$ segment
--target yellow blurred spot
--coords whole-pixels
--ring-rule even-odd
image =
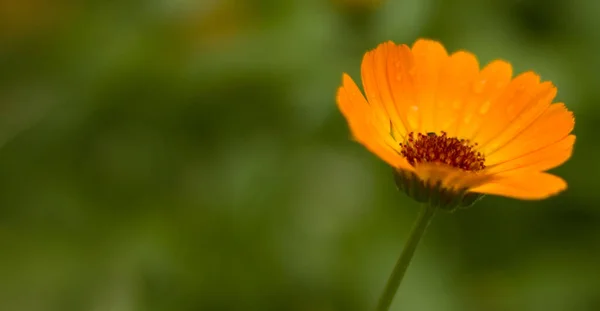
[[[58,1],[42,0],[0,0],[0,39],[15,38],[33,35],[37,35],[53,31],[61,23],[65,21],[67,16],[70,16],[69,11],[69,6]]]
[[[331,0],[335,3],[334,4],[348,8],[355,9],[359,8],[366,9],[372,9],[377,7],[381,5],[383,1],[384,0]]]
[[[182,20],[182,26],[185,37],[201,45],[208,46],[214,46],[224,44],[230,41],[234,38],[248,26],[247,9],[244,4],[239,1],[229,0],[217,1],[208,7],[204,6],[190,11]]]

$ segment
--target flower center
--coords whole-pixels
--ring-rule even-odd
[[[416,139],[413,131],[408,134],[408,140],[404,143],[400,143],[401,153],[413,167],[416,163],[441,163],[467,171],[479,171],[485,168],[485,157],[474,149],[478,144],[471,144],[468,140],[451,137],[447,137],[446,133],[442,131],[440,136],[434,133],[423,134],[418,133]]]

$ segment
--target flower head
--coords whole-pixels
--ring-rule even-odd
[[[465,51],[459,51],[449,55],[439,42],[419,38],[412,47],[387,42],[366,53],[362,62],[361,73],[365,98],[353,80],[346,73],[337,94],[338,106],[347,120],[354,138],[394,168],[398,186],[418,201],[428,201],[449,210],[470,204],[475,200],[485,194],[532,200],[546,198],[567,188],[565,180],[545,172],[560,165],[570,158],[576,137],[570,134],[574,127],[574,115],[561,103],[553,103],[557,91],[553,83],[540,81],[540,77],[530,70],[513,78],[512,65],[502,60],[492,61],[481,69],[475,55]]]

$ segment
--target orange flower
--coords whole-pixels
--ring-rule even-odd
[[[564,180],[545,171],[560,165],[570,158],[576,137],[570,134],[574,127],[574,115],[561,103],[552,103],[557,91],[551,82],[541,82],[539,75],[529,71],[512,78],[512,65],[502,60],[493,61],[481,69],[475,56],[467,51],[459,51],[449,55],[439,42],[420,38],[411,47],[386,42],[364,55],[361,70],[365,98],[353,80],[346,73],[337,94],[337,101],[339,108],[347,120],[354,138],[394,168],[398,186],[418,201],[427,201],[443,208],[452,209],[470,204],[484,193],[522,199],[542,199],[558,193],[568,187]]]

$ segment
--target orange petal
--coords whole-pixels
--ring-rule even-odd
[[[522,171],[497,177],[493,181],[471,189],[472,192],[495,195],[526,200],[540,200],[557,194],[567,188],[567,184],[564,180],[557,176],[542,172],[526,171]]]
[[[486,172],[491,174],[495,174],[507,172],[513,170],[525,168],[534,171],[545,171],[557,167],[567,161],[571,157],[575,140],[575,135],[569,135],[560,141],[544,148],[531,152],[510,160],[487,167]]]
[[[451,137],[456,135],[455,126],[458,121],[465,106],[472,83],[479,75],[479,64],[475,55],[464,51],[459,51],[452,54],[443,65],[441,70],[439,84],[436,93],[436,97],[432,120],[434,127],[431,131],[437,133],[444,131]]]
[[[482,138],[478,140],[480,143],[480,150],[487,154],[493,153],[512,141],[517,137],[528,131],[531,126],[544,114],[551,104],[553,99],[556,95],[556,88],[549,82],[543,82],[540,86],[536,95],[529,99],[524,98],[522,101],[515,101],[515,107],[522,105],[522,108],[514,108],[517,112],[514,117],[509,117],[504,126],[499,123],[497,125],[499,129],[496,134],[489,132],[489,138]],[[507,109],[512,106],[509,105]]]
[[[435,129],[434,123],[435,104],[438,87],[440,83],[442,68],[448,59],[448,55],[446,50],[442,44],[436,41],[425,39],[419,39],[413,45],[411,49],[414,61],[414,67],[410,71],[413,81],[416,94],[417,110],[412,109],[408,109],[410,113],[418,116],[418,122],[417,131],[423,133],[429,132]]]
[[[489,109],[482,109],[487,107],[481,105],[477,117],[481,123],[478,130],[468,139],[479,143],[481,151],[487,154],[490,150],[494,150],[519,133],[522,129],[527,127],[545,111],[552,102],[552,100],[556,94],[556,90],[550,82],[539,83],[539,76],[532,72],[526,72],[516,77],[506,88],[503,93],[494,100],[490,102]]]
[[[396,49],[396,45],[392,42],[387,42],[379,45],[375,50],[367,52],[363,58],[361,66],[361,73],[364,90],[370,105],[375,109],[379,109],[385,113],[391,122],[394,133],[394,137],[405,137],[407,133],[405,123],[401,118],[397,110],[388,78],[388,62],[389,56]]]
[[[390,42],[385,46],[377,49],[377,58],[380,63],[385,64],[385,68],[382,64],[382,76],[385,77],[395,109],[407,133],[412,132],[417,130],[417,119],[418,121],[417,111],[413,108],[418,106],[417,94],[414,85],[413,79],[410,73],[414,66],[413,56],[408,46],[404,45],[396,45]]]
[[[490,121],[480,117],[482,110],[488,116],[487,112],[491,109],[492,104],[496,103],[498,98],[506,88],[510,82],[512,77],[512,67],[508,62],[497,60],[490,63],[482,69],[478,76],[470,85],[471,89],[464,101],[463,106],[459,114],[458,120],[453,127],[455,136],[465,138],[472,138],[480,128]]]
[[[497,151],[491,150],[486,153],[486,162],[488,166],[503,162],[526,155],[558,142],[566,137],[574,129],[574,121],[573,114],[562,104],[553,104],[536,120],[528,127],[522,128],[520,133],[502,146]]]
[[[412,170],[411,166],[398,152],[399,145],[395,141],[390,134],[389,127],[389,120],[381,122],[372,108],[369,105],[360,91],[349,75],[343,74],[343,85],[339,89],[337,95],[337,102],[340,110],[347,120],[353,135],[358,142],[362,144],[369,150],[378,156],[390,165],[397,168]]]
[[[459,191],[461,190],[468,189],[479,186],[491,180],[492,177],[486,174],[482,174],[470,172],[459,169],[442,164],[436,163],[421,163],[416,165],[415,172],[420,179],[432,185],[440,183],[446,189]]]

